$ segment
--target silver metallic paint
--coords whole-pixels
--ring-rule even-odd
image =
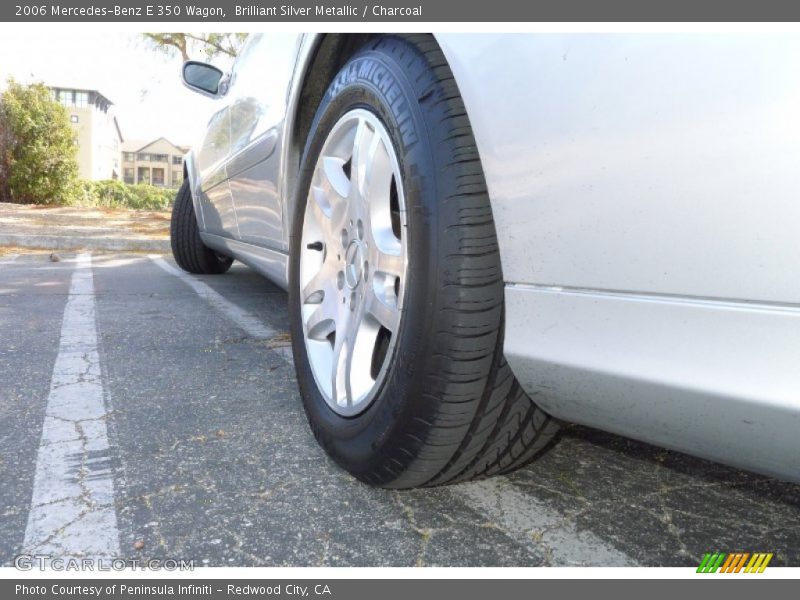
[[[283,289],[287,290],[288,272],[288,254],[225,237],[203,232],[201,237],[205,245],[226,255],[231,256],[262,274]]]

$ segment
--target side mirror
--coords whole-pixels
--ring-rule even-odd
[[[184,85],[196,92],[210,97],[215,98],[225,93],[223,79],[224,75],[223,71],[212,65],[197,61],[188,61],[183,64],[182,73],[182,78]]]

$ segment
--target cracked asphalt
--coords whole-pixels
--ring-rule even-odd
[[[367,488],[336,467],[317,446],[306,423],[287,349],[286,294],[238,262],[225,276],[195,278],[260,322],[271,337],[253,336],[214,302],[145,255],[93,254],[91,262],[99,369],[108,445],[103,451],[102,467],[113,483],[113,512],[120,556],[140,558],[181,558],[212,566],[485,566],[598,565],[694,566],[708,551],[774,551],[772,565],[800,566],[800,487],[582,427],[568,426],[550,451],[533,464],[510,476],[438,489],[399,492]],[[76,261],[72,254],[52,263],[45,254],[0,257],[0,535],[0,564],[8,566],[23,549],[32,509],[33,487],[49,396],[62,337],[62,323]],[[83,484],[85,465],[61,476],[63,486]],[[84,528],[78,540],[89,554],[96,530]]]

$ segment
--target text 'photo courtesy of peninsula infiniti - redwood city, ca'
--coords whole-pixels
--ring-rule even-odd
[[[175,202],[171,228],[173,254],[180,267],[195,274],[222,274],[238,259],[288,291],[294,364],[308,420],[319,443],[338,464],[368,484],[396,488],[444,484],[511,472],[547,449],[562,422],[575,422],[792,481],[800,481],[800,114],[800,36],[785,34],[273,34],[251,35],[229,73],[195,60],[183,64],[183,83],[217,102],[202,141],[184,160],[185,180]]]

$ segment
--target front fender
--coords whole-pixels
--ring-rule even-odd
[[[184,176],[189,185],[192,197],[195,214],[198,222],[198,226],[201,231],[205,231],[205,223],[201,204],[199,200],[200,183],[198,170],[196,164],[196,158],[195,151],[191,150],[184,158]]]

